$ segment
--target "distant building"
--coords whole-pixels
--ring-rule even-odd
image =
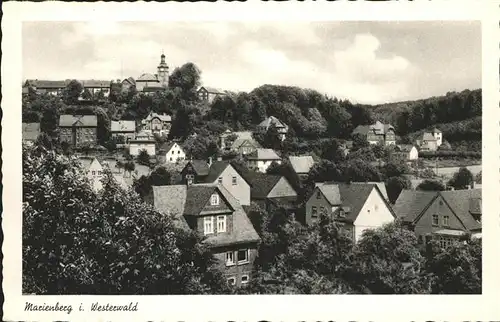
[[[218,97],[225,96],[228,94],[224,91],[216,88],[204,86],[203,86],[198,89],[197,93],[200,100],[206,102],[211,103]]]
[[[422,151],[435,151],[441,146],[443,137],[442,138],[442,133],[439,129],[435,128],[430,132],[424,132],[420,138],[416,141],[418,146],[419,146]]]
[[[473,237],[481,237],[481,230],[482,204],[481,189],[468,189],[466,190],[438,191],[425,191],[403,190],[400,194],[394,206],[394,210],[398,218],[401,218],[404,224],[414,231],[418,238],[419,242],[425,244],[430,238],[436,238],[442,247],[448,246],[453,240],[457,240],[464,235],[469,234]]]
[[[297,193],[292,186],[284,176],[264,174],[255,172],[256,173],[247,173],[245,176],[249,182],[251,187],[251,201],[255,203],[263,209],[269,210],[271,205],[276,205],[296,211]]]
[[[274,162],[281,164],[281,159],[273,149],[264,149],[260,148],[247,155],[247,163],[249,168],[265,173],[268,167]]]
[[[141,150],[146,150],[150,156],[155,155],[156,153],[156,142],[153,136],[146,132],[140,131],[136,136],[134,140],[129,140],[129,151],[130,155],[134,156],[138,156]]]
[[[367,141],[371,144],[392,145],[396,145],[396,138],[395,131],[394,127],[390,124],[384,124],[378,121],[372,125],[360,125],[355,128],[352,134],[354,135],[358,134],[364,137],[366,137]]]
[[[82,80],[81,82],[84,89],[84,90],[88,90],[92,95],[93,98],[96,98],[97,94],[101,91],[104,97],[108,97],[110,92],[111,85],[111,81],[95,80]]]
[[[57,96],[62,95],[63,91],[69,83],[69,80],[63,81],[45,80],[41,80],[35,79],[37,80],[27,80],[24,85],[24,87],[33,89],[37,92],[41,94],[45,93],[51,95]]]
[[[236,286],[244,286],[250,282],[252,278],[254,260],[257,256],[259,237],[241,205],[231,193],[221,185],[207,184],[154,186],[152,194],[146,199],[154,205],[155,209],[162,213],[175,216],[175,224],[183,229],[192,230],[205,237],[203,243],[208,245],[220,268],[225,274],[228,284]]]
[[[40,123],[22,123],[22,141],[30,143],[34,143],[37,139],[40,133]]]
[[[278,133],[279,137],[282,141],[286,139],[286,135],[288,131],[288,126],[277,118],[273,116],[271,116],[261,122],[257,127],[257,130],[262,133],[266,133],[272,125],[273,126],[275,127]]]
[[[67,115],[61,115],[59,119],[59,128],[60,138],[61,142],[66,142],[73,146],[77,147],[86,144],[97,144],[97,115]]]
[[[130,140],[134,140],[135,139],[136,127],[135,121],[131,120],[121,120],[119,121],[111,121],[111,134],[113,138],[116,138],[123,137],[123,139],[124,143],[128,143]]]
[[[312,193],[305,206],[305,223],[309,225],[317,221],[321,213],[331,217],[341,227],[351,235],[354,242],[358,242],[362,237],[363,232],[369,229],[375,229],[395,220],[395,215],[391,207],[386,200],[376,184],[364,183],[353,184],[339,183],[318,183]]]
[[[312,156],[289,156],[289,160],[292,167],[294,171],[299,177],[303,179],[304,178],[308,175],[310,170],[314,165],[315,164],[314,160]]]
[[[224,131],[219,137],[221,150],[226,151],[232,151],[236,152],[241,155],[246,155],[251,153],[255,151],[262,146],[253,138],[252,132],[248,131],[237,132],[233,132],[229,130]],[[229,137],[235,136],[235,140],[229,141]]]
[[[158,154],[161,155],[162,160],[164,159],[165,164],[166,163],[176,163],[182,161],[186,159],[186,155],[183,149],[178,143],[174,142],[169,142],[165,144],[159,149],[159,150]]]
[[[413,161],[418,160],[418,152],[417,148],[413,145],[408,145],[404,144],[406,145],[397,145],[394,154],[403,160],[408,161]]]
[[[83,162],[82,162],[84,167],[86,171],[86,176],[89,180],[92,187],[96,192],[100,191],[103,187],[102,185],[102,181],[101,181],[104,175],[104,171],[105,163],[101,160],[100,162],[97,158],[93,158],[90,162],[91,163]]]
[[[134,78],[130,77],[125,79],[121,81],[122,87],[122,92],[128,91],[131,87],[136,87],[136,82]]]
[[[150,133],[156,133],[162,136],[168,136],[171,126],[172,119],[170,115],[164,114],[159,114],[154,112],[150,112],[150,113],[146,118],[141,121],[141,130]]]

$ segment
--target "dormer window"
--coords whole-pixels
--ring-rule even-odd
[[[211,205],[214,206],[218,206],[220,202],[219,197],[219,195],[217,194],[213,194],[211,197]]]

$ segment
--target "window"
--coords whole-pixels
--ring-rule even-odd
[[[344,209],[339,209],[339,217],[344,218],[345,217],[345,213]]]
[[[209,216],[204,218],[204,233],[205,235],[214,233],[213,232],[213,217]]]
[[[211,204],[212,206],[216,206],[219,205],[219,195],[217,194],[213,194],[211,197]]]
[[[320,213],[322,214],[326,214],[326,208],[322,206],[320,208]]]
[[[176,153],[174,152],[176,151],[172,151],[172,154]]]
[[[248,249],[244,249],[246,250],[238,250],[237,257],[238,264],[243,264],[248,262]]]
[[[179,149],[178,154],[180,154],[180,150]]]
[[[436,215],[432,215],[432,225],[434,226],[438,226],[439,224],[439,220],[438,215],[434,214]]]
[[[236,284],[236,278],[234,277],[229,277],[227,280],[228,284],[233,286],[234,285]]]
[[[187,184],[192,184],[194,181],[194,175],[190,174],[186,175],[186,180]]]
[[[218,184],[222,184],[223,183],[223,179],[224,178],[220,177],[218,179]]]
[[[316,195],[316,199],[321,199],[321,192],[319,191],[317,191]]]
[[[226,232],[226,216],[224,215],[220,216],[217,216],[217,232]]]
[[[316,206],[312,206],[312,214],[311,212],[312,217],[317,217],[317,208]]]
[[[249,281],[249,276],[247,275],[242,275],[241,278],[241,284],[247,284]]]
[[[98,175],[102,175],[102,171],[99,170],[98,173]]]
[[[449,225],[449,216],[445,215],[444,217],[443,215],[443,226],[444,226],[448,227]]]
[[[238,177],[234,176],[232,178],[232,185],[237,185],[237,178]]]
[[[97,171],[92,171],[92,175],[95,175],[95,172]]]
[[[172,161],[172,157],[170,157],[170,161]]]
[[[235,264],[234,257],[234,252],[230,251],[232,252],[226,252],[226,266],[231,266]]]
[[[440,236],[438,240],[438,244],[443,248],[446,248],[451,245],[452,241],[449,237],[441,236]]]

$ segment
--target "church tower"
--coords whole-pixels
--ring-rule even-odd
[[[158,72],[158,79],[160,83],[160,85],[164,87],[168,87],[169,79],[169,68],[165,61],[165,56],[162,52],[161,59],[161,61],[158,67],[157,66]]]

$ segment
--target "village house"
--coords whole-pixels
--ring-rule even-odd
[[[22,141],[30,144],[34,143],[37,139],[40,133],[40,123],[36,122],[32,123],[22,123]]]
[[[122,83],[121,91],[124,92],[128,91],[130,88],[134,87],[134,88],[136,87],[136,83],[134,78],[130,77],[126,78],[127,79],[122,80],[121,85]]]
[[[312,156],[289,156],[289,161],[295,173],[302,179],[306,178],[309,173],[310,169],[314,166],[315,162]]]
[[[150,113],[146,118],[141,121],[141,130],[152,134],[156,133],[162,136],[168,136],[171,126],[172,119],[170,115],[164,114],[159,114],[154,112],[150,112]]]
[[[116,139],[122,138],[123,142],[124,143],[128,144],[130,140],[134,140],[135,138],[136,130],[136,126],[135,121],[131,120],[121,120],[119,121],[111,121],[111,136]]]
[[[55,96],[63,95],[62,94],[63,91],[69,83],[69,80],[62,81],[46,80],[41,80],[35,79],[37,80],[27,80],[24,85],[24,87],[34,89],[37,93],[42,94],[47,94]]]
[[[221,185],[209,184],[195,184],[187,185],[153,186],[153,193],[145,199],[152,203],[156,210],[167,215],[174,215],[176,224],[180,227],[189,230],[193,230],[206,238],[202,241],[209,246],[212,253],[226,277],[228,284],[239,287],[248,284],[252,278],[253,264],[257,255],[260,239],[243,208],[236,198]]]
[[[273,149],[266,149],[260,148],[255,151],[247,155],[247,163],[249,168],[255,170],[265,173],[268,167],[274,162],[281,164],[281,159]]]
[[[290,183],[284,176],[264,174],[256,172],[251,173],[246,173],[245,176],[249,182],[251,187],[251,201],[257,204],[261,208],[269,211],[271,205],[277,205],[295,211],[296,209],[297,193]]]
[[[461,237],[469,234],[473,237],[481,237],[481,226],[482,206],[481,189],[468,189],[464,190],[438,191],[426,191],[404,190],[401,192],[394,206],[394,210],[398,218],[401,218],[404,224],[415,233],[420,243],[425,244],[430,238],[436,238],[442,247],[447,247],[453,240],[457,240]]]
[[[186,159],[186,155],[182,147],[176,142],[169,142],[165,144],[160,148],[158,153],[161,157],[162,162],[167,163],[176,163],[182,161]]]
[[[197,93],[200,100],[204,102],[211,103],[218,97],[225,96],[228,94],[222,90],[216,88],[203,86],[198,89]]]
[[[277,118],[273,116],[271,116],[261,122],[257,127],[257,131],[261,132],[262,133],[266,133],[272,125],[276,128],[279,137],[283,142],[286,138],[286,135],[288,131],[288,126]]]
[[[391,207],[376,184],[366,183],[349,184],[343,183],[317,183],[313,193],[307,201],[305,207],[305,225],[311,225],[319,219],[320,214],[324,214],[333,218],[337,224],[345,230],[352,238],[355,243],[361,239],[363,232],[369,229],[375,229],[395,220],[395,215]]]
[[[376,185],[378,188],[380,192],[385,199],[385,200],[389,202],[389,200],[385,183],[384,182],[368,181],[366,182],[351,182],[351,184],[369,184]]]
[[[251,153],[255,151],[262,146],[253,138],[252,132],[248,131],[237,132],[233,132],[229,130],[224,131],[219,137],[221,150],[226,151],[231,151],[236,152],[241,155],[246,155]],[[235,138],[231,141],[230,138]]]
[[[442,133],[439,129],[435,128],[430,132],[424,132],[420,138],[416,140],[417,145],[419,146],[420,150],[425,151],[436,151],[442,144]]]
[[[153,136],[147,132],[141,131],[136,135],[135,139],[129,141],[129,151],[130,155],[134,156],[138,156],[141,150],[146,150],[149,155],[151,156],[156,154],[156,142]]]
[[[202,160],[192,160],[188,162],[181,172],[182,182],[187,184],[204,183],[219,184],[223,186],[238,200],[240,204],[246,206],[250,205],[250,200],[251,192],[249,183],[244,178],[228,161],[223,161],[219,160],[214,162],[210,159],[208,163]]]
[[[97,144],[97,115],[73,115],[65,114],[60,116],[59,121],[60,142],[66,142],[73,146],[78,147],[84,144]]]
[[[401,145],[396,145],[394,155],[399,158],[402,160],[409,161],[414,161],[418,160],[418,150],[414,145],[404,144],[399,144]]]
[[[367,139],[370,144],[379,144],[387,146],[396,144],[396,138],[395,131],[394,127],[390,124],[384,124],[378,121],[372,125],[360,125],[356,127],[353,131],[352,135],[356,135],[358,134]]]
[[[164,91],[168,87],[169,83],[169,67],[165,61],[165,56],[162,52],[159,65],[157,67],[157,74],[143,73],[137,80],[131,77],[127,78],[122,81],[122,90],[126,91],[133,86],[135,87],[137,91],[147,93],[153,93],[159,91]]]
[[[104,175],[104,167],[106,166],[105,162],[104,162],[95,157],[91,159],[81,158],[80,161],[82,165],[86,172],[85,175],[89,181],[93,189],[97,192],[101,190],[103,186],[101,181]]]
[[[88,90],[91,94],[94,99],[97,95],[100,91],[104,97],[108,97],[110,92],[111,83],[110,81],[96,80],[84,80],[80,81],[84,89],[84,90]]]

